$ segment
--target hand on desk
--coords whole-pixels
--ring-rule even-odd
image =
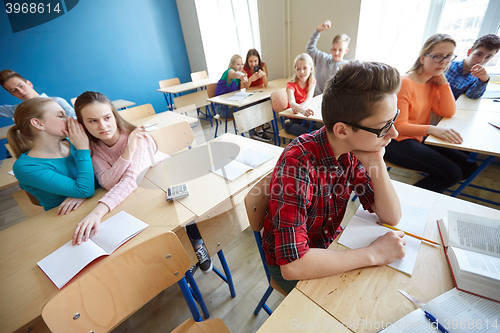
[[[108,206],[101,202],[92,210],[92,212],[86,216],[83,220],[79,222],[75,230],[72,240],[72,245],[81,244],[82,240],[85,242],[89,239],[92,229],[95,236],[98,231],[99,226],[103,217],[109,212]]]
[[[406,245],[406,241],[404,232],[400,231],[390,231],[384,235],[379,237],[367,247],[372,250],[373,265],[377,266],[381,266],[392,263],[398,260],[403,258],[405,255],[405,250],[404,245]]]
[[[72,211],[77,209],[85,200],[84,198],[74,198],[68,197],[60,204],[58,209],[56,215],[61,216],[68,214]]]
[[[432,135],[436,137],[446,141],[450,143],[460,144],[464,141],[463,140],[460,134],[456,131],[452,129],[443,128],[439,128],[432,125],[428,127],[427,132],[428,135]]]
[[[306,109],[301,106],[302,105],[298,105],[296,106],[292,106],[291,108],[293,113],[296,114],[300,113],[307,117],[314,115],[314,111],[311,109]]]

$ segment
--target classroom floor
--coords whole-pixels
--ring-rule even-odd
[[[195,276],[212,318],[222,318],[231,332],[255,332],[269,316],[262,310],[257,317],[253,315],[254,308],[267,288],[267,283],[253,235],[251,229],[247,229],[223,249],[233,276],[237,295],[233,300],[230,296],[228,286],[213,273],[205,275],[200,271],[196,272]],[[190,313],[178,287],[174,285],[161,293],[115,329],[114,333],[168,332],[190,317]],[[0,230],[4,229],[27,219],[27,214],[33,214],[34,211],[25,213],[17,204],[11,195],[20,189],[17,185],[0,191]],[[473,184],[484,186],[494,187],[500,191],[500,165],[491,165],[477,177]],[[215,130],[207,121],[200,120],[201,125],[193,128],[198,145],[213,138]],[[394,168],[389,172],[392,179],[411,184],[417,181],[422,177],[416,172]],[[482,190],[468,187],[464,192],[494,201],[500,202],[500,194],[495,194]],[[279,292],[273,292],[267,304],[274,310],[284,298]],[[500,206],[477,201],[480,204],[499,210]],[[354,211],[360,203],[350,203],[349,211]],[[214,266],[221,268],[218,258],[214,256]],[[228,128],[230,132],[234,133],[232,123]],[[223,125],[219,130],[219,136],[224,132]],[[471,199],[460,197],[465,200],[475,202]]]

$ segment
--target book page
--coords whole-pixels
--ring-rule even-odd
[[[127,213],[122,211],[106,220],[100,224],[98,233],[94,237],[93,232],[90,237],[92,240],[109,254],[115,251],[118,247],[131,238],[149,226],[149,225]]]
[[[355,249],[367,246],[379,237],[384,235],[391,230],[376,223],[380,220],[376,214],[367,212],[361,205],[355,215],[348,223],[338,242],[338,243],[351,249]],[[401,207],[402,211],[402,218],[396,228],[421,236],[423,235],[427,220],[428,211],[402,203]],[[411,276],[416,262],[421,241],[413,237],[405,235],[407,243],[405,247],[406,254],[404,258],[387,265]]]
[[[253,94],[254,93],[250,93],[239,91],[241,92],[238,92],[234,95],[233,96],[228,98],[227,100],[230,101],[239,101],[244,99]]]
[[[37,263],[37,264],[59,289],[61,288],[77,274],[81,270],[92,261],[99,257],[107,254],[105,251],[91,240],[90,240],[79,245],[72,245],[72,241],[70,241]]]
[[[426,318],[423,311],[427,311],[437,318],[440,324],[451,333],[466,332],[483,333],[498,332],[500,328],[500,303],[492,301],[464,292],[458,290],[455,288],[437,297],[418,310],[416,310],[394,323],[383,332],[403,332],[407,333],[420,332],[440,332],[430,327],[430,323]],[[421,326],[419,330],[417,326]]]
[[[367,221],[356,216],[354,216],[349,222],[338,241],[338,243],[352,249],[356,249],[368,246],[370,244],[379,237],[384,235],[392,229],[390,229],[379,225],[374,222]],[[405,257],[390,264],[388,266],[398,270],[410,276],[412,275],[421,243],[421,241],[413,237],[405,236],[407,241],[405,248]]]
[[[232,159],[226,158],[213,166],[208,170],[230,181],[234,181],[245,173],[253,168],[249,166]]]
[[[484,217],[451,211],[448,211],[448,225],[449,245],[476,252],[493,256],[500,258],[500,220],[493,219]]]
[[[266,162],[272,158],[273,157],[272,155],[257,151],[253,149],[246,149],[238,154],[238,156],[234,159],[237,161],[250,167],[255,168]]]
[[[459,248],[454,247],[450,247],[449,250],[448,255],[455,255],[454,261],[455,259],[459,264],[460,270],[476,274],[485,276],[497,280],[500,284],[500,259],[495,257],[479,254],[475,252],[466,250]]]

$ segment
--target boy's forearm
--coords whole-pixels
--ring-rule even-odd
[[[354,269],[371,266],[375,264],[374,259],[369,248],[363,248],[354,250],[336,251],[324,249],[311,248],[303,257],[285,265],[280,266],[283,277],[287,280],[300,280],[325,277],[343,273]]]
[[[374,201],[372,208],[374,211],[382,221],[392,225],[395,225],[399,223],[401,216],[401,208],[398,196],[387,172],[385,163],[382,162],[379,166],[372,165],[367,168],[368,173],[372,181],[374,193]]]

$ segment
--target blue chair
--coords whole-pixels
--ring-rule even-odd
[[[269,285],[254,311],[254,315],[258,315],[261,309],[264,309],[270,316],[273,312],[266,303],[273,290],[276,290],[286,297],[287,294],[274,280],[271,276],[267,267],[266,262],[265,255],[263,251],[262,244],[261,232],[263,225],[269,199],[269,192],[270,175],[261,179],[249,192],[245,198],[245,206],[251,229],[253,230],[255,238]]]

